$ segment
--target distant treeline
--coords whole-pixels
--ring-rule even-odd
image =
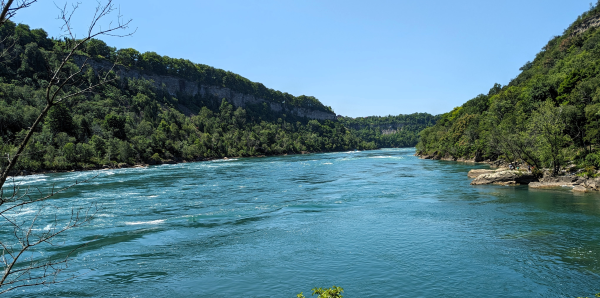
[[[382,148],[405,147],[413,147],[418,143],[419,137],[419,132],[428,127],[433,126],[440,117],[431,115],[426,113],[415,113],[413,114],[393,116],[376,116],[352,118],[348,117],[338,117],[338,121],[353,131],[362,139],[368,142],[374,142],[377,147]]]

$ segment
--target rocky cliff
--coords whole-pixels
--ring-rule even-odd
[[[206,96],[210,95],[220,99],[225,99],[237,107],[245,107],[250,104],[260,104],[264,103],[268,104],[271,110],[275,112],[286,112],[301,117],[306,117],[310,119],[325,120],[335,120],[336,114],[307,108],[286,105],[283,103],[269,101],[262,98],[258,98],[253,95],[245,94],[233,91],[228,88],[217,86],[208,86],[192,81],[173,76],[166,76],[149,74],[137,69],[128,68],[121,66],[115,66],[110,62],[106,60],[92,59],[82,56],[78,56],[75,60],[75,64],[82,65],[87,60],[87,64],[91,66],[95,71],[106,71],[112,69],[122,78],[127,78],[144,79],[152,81],[156,88],[165,90],[172,95],[182,95],[194,97],[195,95]]]
[[[590,18],[573,28],[571,35],[572,36],[578,35],[592,28],[599,27],[600,27],[600,15],[596,15],[596,16]]]
[[[396,133],[402,131],[405,125],[403,124],[370,124],[366,125],[360,124],[351,124],[347,125],[347,127],[352,129],[359,130],[366,128],[376,129],[380,131],[381,131],[382,135],[388,135]]]

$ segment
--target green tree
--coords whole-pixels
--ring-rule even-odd
[[[75,128],[72,117],[68,109],[63,105],[55,105],[49,110],[46,118],[44,124],[53,134],[64,132],[68,134],[73,134]]]
[[[313,288],[312,291],[312,295],[319,295],[318,298],[341,298],[343,297],[342,293],[344,292],[343,288],[339,287],[333,286],[334,287],[322,289],[324,288]],[[297,294],[297,298],[305,298],[305,297],[302,292],[301,294]]]
[[[566,127],[566,119],[564,113],[564,107],[555,107],[553,102],[549,100],[540,104],[538,109],[532,115],[530,119],[529,134],[535,137],[538,145],[537,150],[538,155],[552,170],[552,175],[558,175],[560,168],[565,163],[566,159],[565,148],[571,140],[570,136],[563,134]]]
[[[111,132],[113,136],[118,138],[122,140],[126,139],[125,125],[126,121],[125,117],[115,114],[110,114],[106,115],[104,120],[104,124],[109,132]]]
[[[89,40],[85,46],[85,50],[90,56],[94,57],[107,58],[111,58],[112,53],[114,53],[115,49],[110,47],[103,41],[98,39],[92,38],[93,39]]]
[[[38,74],[46,70],[46,66],[47,64],[39,48],[37,43],[33,42],[26,45],[25,50],[22,56],[21,61],[21,66],[17,71],[20,76],[26,78],[31,78]]]
[[[75,162],[76,160],[76,145],[72,143],[68,143],[63,146],[63,150],[65,157],[66,158],[68,162]]]

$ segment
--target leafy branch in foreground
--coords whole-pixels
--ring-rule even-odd
[[[319,288],[313,288],[312,291],[312,295],[319,295],[318,298],[340,298],[344,297],[340,294],[344,292],[344,289],[340,287],[333,286],[330,288],[325,288],[327,289]],[[297,294],[297,298],[305,298],[305,297],[302,292],[301,294]]]
[[[600,297],[600,293],[598,293],[593,296],[594,297]],[[584,297],[577,297],[580,298],[584,298]],[[586,297],[585,298],[589,298],[590,297]]]

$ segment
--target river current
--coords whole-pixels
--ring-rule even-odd
[[[575,194],[566,190],[531,190],[526,187],[470,186],[468,170],[487,166],[417,159],[413,149],[385,149],[373,151],[315,154],[260,158],[244,158],[116,170],[40,175],[16,178],[21,187],[38,187],[46,191],[54,184],[58,187],[99,174],[96,178],[52,200],[52,211],[64,217],[71,206],[99,205],[100,211],[89,225],[68,232],[61,245],[48,249],[43,255],[62,255],[76,244],[89,243],[78,251],[64,274],[77,273],[84,274],[74,280],[54,285],[14,291],[8,297],[290,297],[302,292],[309,298],[311,287],[343,286],[346,297],[564,297],[590,296],[600,291],[600,194]]]

